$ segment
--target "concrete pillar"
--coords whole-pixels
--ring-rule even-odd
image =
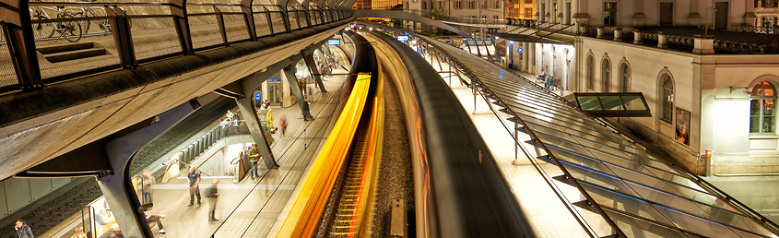
[[[311,73],[312,78],[314,79],[319,86],[321,92],[327,92],[322,81],[322,76],[318,70],[314,61],[313,56],[313,51],[311,52],[312,53],[307,55],[302,52],[300,53],[303,54],[303,58],[308,68]]]
[[[165,131],[194,110],[194,109],[188,102],[159,115],[159,121],[153,124],[144,127],[140,129],[107,142],[103,146],[104,152],[113,172],[109,175],[97,178],[99,186],[110,207],[112,213],[120,227],[125,237],[153,237],[145,218],[142,212],[137,209],[140,208],[140,202],[135,192],[132,188],[132,184],[130,180],[130,164],[135,153],[150,141]]]
[[[693,39],[694,41],[694,46],[693,53],[698,54],[714,54],[714,48],[713,37],[709,36],[697,36]]]
[[[239,109],[249,129],[252,138],[258,146],[260,154],[264,159],[266,167],[269,169],[277,168],[280,166],[276,164],[275,158],[269,146],[273,142],[273,138],[270,135],[270,133],[266,133],[263,129],[259,120],[257,117],[257,113],[253,105],[253,97],[244,97],[236,100]],[[253,88],[247,92],[253,93]],[[244,88],[244,92],[248,91]]]
[[[284,68],[283,72],[289,82],[290,88],[293,94],[294,94],[301,109],[302,114],[305,121],[312,120],[314,119],[310,113],[309,106],[307,102],[304,98],[304,96],[300,88],[296,77],[294,71],[295,64],[293,64]]]
[[[667,36],[662,32],[658,32],[657,35],[658,43],[657,47],[660,48],[667,48]]]
[[[616,28],[614,31],[614,40],[617,41],[621,41],[622,39],[622,28]]]
[[[632,43],[637,44],[642,44],[643,42],[642,36],[640,32],[636,31],[633,32],[634,36],[634,42]]]

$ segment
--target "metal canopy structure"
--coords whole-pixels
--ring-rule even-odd
[[[695,175],[683,169],[668,158],[660,158],[650,149],[640,145],[606,124],[565,103],[562,99],[528,80],[461,50],[437,41],[421,37],[453,60],[473,82],[478,93],[491,100],[510,116],[507,120],[516,123],[516,129],[529,135],[531,139],[528,143],[538,148],[538,159],[552,163],[561,168],[562,174],[549,174],[553,179],[576,187],[581,195],[565,197],[570,203],[589,229],[601,237],[775,237],[779,230],[777,225]],[[595,226],[599,227],[604,229],[591,229]]]
[[[574,93],[574,97],[579,108],[583,111],[597,117],[651,117],[651,112],[641,92],[627,92],[625,93]]]
[[[539,37],[532,35],[525,35],[506,33],[493,33],[491,34],[508,40],[523,42],[536,43],[556,44],[563,45],[573,45],[573,42],[568,42]]]

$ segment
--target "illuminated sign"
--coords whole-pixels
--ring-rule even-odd
[[[266,81],[271,82],[279,82],[282,80],[279,78],[270,78]]]
[[[328,41],[328,45],[340,45],[340,39],[329,39]]]
[[[396,37],[398,38],[397,39],[402,42],[405,42],[409,40],[409,36],[407,35],[400,35]]]
[[[262,101],[262,95],[261,97],[262,93],[260,92],[255,92],[254,95],[254,100],[257,101]]]
[[[517,53],[523,53],[523,47],[517,47]]]

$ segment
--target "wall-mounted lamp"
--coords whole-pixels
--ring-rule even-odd
[[[732,94],[734,90],[737,90],[741,89],[741,92],[747,94],[747,95],[751,95],[752,94],[751,90],[750,90],[746,87],[736,87],[730,86],[730,93]]]

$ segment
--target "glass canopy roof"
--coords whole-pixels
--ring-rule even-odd
[[[434,40],[425,40],[459,62],[471,73],[476,85],[510,116],[509,120],[520,124],[520,130],[538,139],[527,142],[543,149],[547,154],[538,158],[555,164],[568,173],[572,179],[565,179],[564,175],[556,176],[557,180],[572,185],[577,184],[618,228],[627,237],[775,237],[776,225],[770,222],[740,206],[725,194],[711,187],[699,178],[669,161],[658,157],[649,150],[599,121],[588,116],[585,112],[602,116],[650,116],[648,107],[641,93],[620,93],[576,94],[576,99],[581,110],[570,106],[560,98],[546,91],[530,81],[463,51]],[[588,210],[595,209],[580,198],[568,198],[572,204]]]
[[[641,92],[626,92],[624,93],[574,93],[574,97],[578,105],[581,110],[589,113],[594,116],[601,117],[651,117],[651,114],[647,104]]]

